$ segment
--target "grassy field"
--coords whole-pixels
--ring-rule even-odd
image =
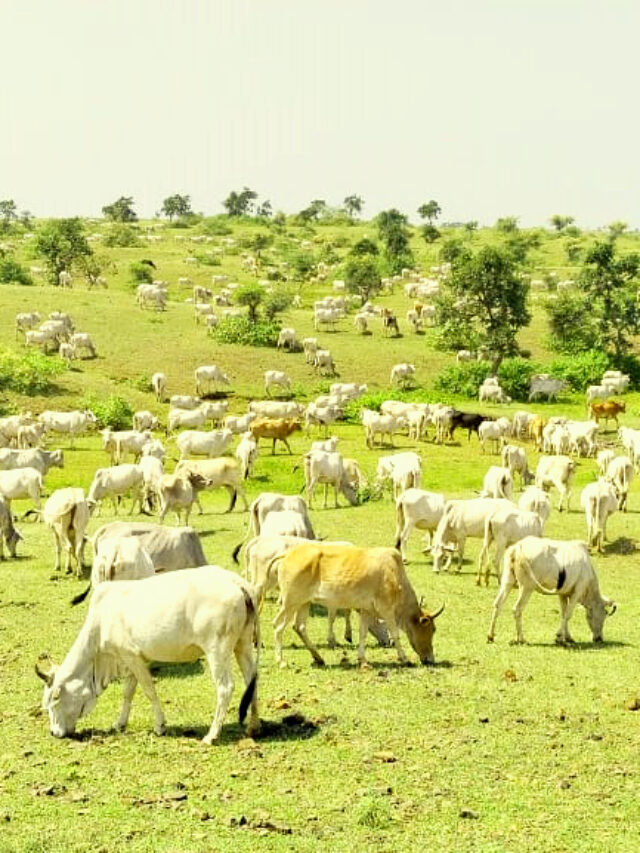
[[[22,523],[21,558],[0,563],[0,853],[131,850],[135,851],[288,850],[407,850],[434,844],[446,851],[623,851],[637,848],[639,819],[637,743],[640,715],[631,710],[638,695],[640,557],[634,545],[639,533],[640,494],[633,484],[627,513],[612,517],[606,554],[593,558],[604,593],[618,601],[618,611],[605,625],[605,645],[593,647],[581,608],[572,619],[576,648],[559,648],[552,643],[560,615],[557,600],[533,596],[523,617],[527,646],[512,646],[514,595],[499,619],[495,645],[485,643],[496,584],[478,589],[473,581],[480,542],[470,540],[462,574],[434,575],[416,534],[410,542],[408,573],[429,607],[446,604],[435,639],[436,667],[399,667],[394,652],[370,646],[371,670],[358,671],[352,646],[326,651],[327,667],[319,670],[289,630],[284,638],[288,670],[275,668],[271,624],[276,602],[265,604],[260,679],[262,737],[249,741],[236,722],[239,686],[219,745],[208,749],[199,742],[211,723],[214,695],[206,666],[162,667],[157,674],[158,694],[167,714],[168,736],[154,737],[149,702],[137,694],[128,731],[121,736],[109,731],[121,705],[121,686],[113,684],[79,726],[80,738],[61,741],[52,738],[39,708],[42,688],[32,669],[41,652],[60,662],[74,640],[87,608],[68,604],[85,583],[72,578],[51,579],[54,556],[50,532],[39,523]],[[18,310],[70,310],[79,328],[94,335],[100,356],[61,374],[51,396],[7,399],[7,404],[34,409],[77,407],[86,395],[120,394],[135,408],[150,408],[166,419],[167,406],[158,406],[140,381],[158,369],[168,373],[170,393],[193,392],[193,368],[202,363],[217,363],[232,376],[231,411],[243,412],[249,399],[262,397],[262,373],[266,368],[285,369],[292,377],[297,396],[308,400],[327,385],[295,354],[215,344],[194,319],[175,283],[179,274],[207,284],[212,273],[224,272],[243,282],[238,255],[224,255],[220,267],[184,265],[188,251],[171,231],[160,231],[163,241],[150,247],[112,251],[118,267],[107,291],[88,292],[81,286],[66,294],[44,285],[1,288],[0,321],[5,345],[14,348],[13,317]],[[400,360],[416,363],[418,384],[427,388],[451,356],[433,351],[430,333],[385,341],[377,328],[371,337],[358,337],[347,319],[336,332],[319,336],[333,351],[342,379],[386,390],[391,366]],[[461,442],[443,447],[423,442],[424,487],[454,497],[469,497],[479,490],[487,465],[498,463],[460,435]],[[345,539],[369,546],[394,544],[394,510],[389,495],[354,508],[312,510],[318,536]],[[224,514],[226,495],[204,497],[205,514],[192,516],[210,562],[232,569],[231,549],[245,537],[247,513]],[[293,470],[310,441],[299,433],[292,440],[293,456],[262,454],[247,490],[250,499],[264,490],[299,492],[303,473]],[[166,315],[138,311],[126,273],[131,258],[154,257],[160,277],[171,281],[171,299]],[[94,469],[108,463],[95,435],[65,451],[66,465],[47,477],[47,493],[64,485],[89,485]],[[578,460],[571,513],[552,513],[545,532],[552,538],[583,538],[586,530],[578,493],[596,474],[593,460]],[[380,452],[366,449],[361,427],[345,424],[337,427],[342,454],[356,457],[371,477]],[[309,305],[326,287],[303,290],[305,309],[284,316],[303,335],[311,330]],[[523,343],[544,360],[544,319],[537,308],[532,327],[523,333]],[[569,397],[555,405],[533,405],[532,410],[584,417],[583,400]],[[537,268],[560,268],[563,261],[555,239],[536,252]],[[327,620],[317,614],[309,631],[324,651]],[[630,393],[625,424],[637,426],[640,395]],[[408,300],[399,292],[382,300],[405,312]],[[364,224],[348,230],[349,240],[373,230]],[[428,265],[436,256],[419,247],[421,263]],[[398,450],[416,447],[400,436]],[[92,518],[91,532],[109,518]],[[319,229],[326,240],[340,233]],[[530,467],[538,456],[529,448]]]

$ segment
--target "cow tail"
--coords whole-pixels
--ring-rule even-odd
[[[86,589],[82,592],[77,595],[71,600],[71,604],[74,606],[80,603],[85,600],[91,590],[92,587],[91,582]]]
[[[401,535],[405,524],[403,504],[401,499],[396,502],[396,536],[395,547],[398,551],[401,546]]]
[[[244,543],[245,542],[240,542],[234,549],[232,553],[232,557],[235,563],[239,565],[239,559],[238,559],[240,551],[241,550]]]
[[[253,675],[246,687],[240,701],[239,708],[239,722],[244,723],[247,713],[255,694],[257,687],[257,683],[261,642],[260,635],[260,622],[254,601],[251,595],[247,589],[243,587],[242,590],[246,608],[247,624],[253,621],[253,640],[256,649],[255,666]]]
[[[524,567],[530,579],[538,591],[546,595],[554,595],[558,593],[559,587],[552,589],[548,588],[541,584],[535,576],[528,560],[521,557],[521,563]],[[515,552],[513,552],[511,556],[512,561],[515,561]]]

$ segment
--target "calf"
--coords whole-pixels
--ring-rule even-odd
[[[43,508],[43,520],[52,530],[54,537],[56,552],[54,571],[60,571],[62,550],[66,551],[66,574],[71,573],[71,557],[75,557],[77,578],[81,578],[83,574],[85,534],[90,517],[90,509],[82,489],[70,487],[55,491],[47,500]]]
[[[599,552],[603,554],[603,542],[607,540],[606,531],[607,519],[618,509],[618,497],[614,488],[611,483],[600,479],[595,482],[588,484],[581,493],[581,505],[585,512],[587,527],[587,539],[590,547],[596,547]]]
[[[556,456],[541,456],[536,470],[535,485],[539,488],[547,490],[554,486],[560,494],[558,509],[561,512],[564,501],[568,512],[571,495],[571,485],[575,470],[575,464],[569,457],[562,455]]]

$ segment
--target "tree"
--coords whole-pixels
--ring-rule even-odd
[[[492,371],[495,372],[504,357],[518,354],[517,332],[530,322],[531,316],[527,308],[529,284],[518,275],[518,266],[506,249],[487,245],[476,253],[464,252],[453,261],[450,274],[442,285],[437,304],[440,327],[440,344],[449,349],[485,347],[492,355]]]
[[[618,220],[611,223],[607,226],[609,231],[609,238],[613,241],[623,234],[627,230],[628,226],[626,222]]]
[[[368,255],[379,256],[379,251],[378,246],[373,241],[366,237],[364,237],[353,245],[350,252],[350,256],[363,256]]]
[[[307,223],[312,221],[316,221],[324,215],[327,209],[327,205],[325,201],[321,199],[316,199],[311,201],[309,205],[299,212],[298,216],[302,221]]]
[[[278,314],[289,308],[292,302],[292,295],[285,291],[281,290],[267,294],[263,303],[265,317],[269,321],[273,321]]]
[[[630,351],[633,343],[632,338],[640,329],[640,307],[637,300],[638,282],[640,271],[640,254],[633,253],[618,257],[614,241],[597,242],[587,253],[584,265],[580,275],[580,284],[587,297],[588,313],[595,318],[598,330],[598,348],[606,352],[611,352],[619,359]]]
[[[11,223],[16,220],[18,216],[17,211],[17,205],[13,199],[0,200],[0,229],[4,232],[10,231]]]
[[[378,264],[372,255],[352,256],[346,262],[344,272],[345,284],[350,293],[360,296],[363,304],[376,295],[382,289],[382,284]]]
[[[575,217],[571,216],[555,214],[556,215],[551,216],[549,221],[558,234],[562,233],[565,229],[575,221]]]
[[[190,196],[186,195],[174,194],[164,199],[162,204],[161,213],[166,216],[172,221],[174,217],[187,216],[193,213],[191,206]]]
[[[245,186],[240,192],[232,191],[227,198],[222,202],[225,208],[228,216],[233,217],[247,216],[251,214],[254,202],[259,195],[254,191]]]
[[[111,204],[103,207],[102,211],[105,217],[115,222],[124,223],[137,221],[137,216],[133,208],[133,198],[122,196]]]
[[[359,196],[354,194],[346,197],[343,202],[344,208],[348,216],[353,219],[357,217],[362,211],[364,203],[362,198]]]
[[[581,291],[560,291],[556,297],[547,301],[544,306],[548,316],[549,332],[549,345],[556,351],[575,355],[576,353],[585,352],[597,349],[598,343],[598,332],[596,319],[589,309],[589,301],[587,295]]]
[[[470,220],[464,224],[464,229],[469,236],[471,236],[478,230],[479,224],[477,220]]]
[[[574,263],[579,260],[582,253],[582,247],[580,241],[574,238],[568,239],[564,247],[566,256],[570,263]]]
[[[429,222],[424,224],[421,228],[421,234],[424,240],[427,244],[431,244],[437,241],[441,236],[441,232],[433,225]]]
[[[412,267],[414,261],[409,243],[410,233],[407,226],[408,222],[407,217],[396,209],[392,209],[382,212],[375,218],[379,235],[385,246],[385,259],[390,271],[394,274],[399,273],[405,267]]]
[[[256,216],[263,218],[270,218],[273,214],[271,202],[267,199],[257,208],[256,212]]]
[[[514,234],[518,229],[518,217],[512,216],[507,217],[502,217],[497,220],[495,227],[498,232],[505,234]]]
[[[82,221],[78,218],[51,220],[39,229],[36,235],[35,250],[44,260],[47,268],[47,277],[51,284],[58,285],[60,271],[69,270],[78,259],[92,254],[91,249],[84,235],[84,229]]]
[[[274,240],[271,235],[264,233],[256,233],[251,240],[251,249],[255,252],[256,259],[260,260],[262,251],[270,246]]]
[[[248,283],[238,288],[235,292],[235,300],[239,305],[248,307],[248,316],[251,322],[256,322],[258,318],[258,308],[263,301],[265,296],[264,288],[256,283]]]
[[[433,200],[423,204],[419,207],[417,212],[422,219],[427,219],[429,224],[432,224],[435,219],[437,219],[442,211],[437,201]]]

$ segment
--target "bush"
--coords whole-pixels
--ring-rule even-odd
[[[132,424],[133,410],[130,404],[122,398],[116,395],[112,395],[105,399],[101,399],[94,395],[90,395],[83,400],[81,404],[81,408],[88,408],[93,412],[97,419],[98,425],[100,429],[109,428],[115,430],[130,429]]]
[[[507,394],[515,400],[528,400],[530,386],[530,382],[532,375],[542,372],[540,365],[523,358],[511,358],[503,360],[498,371],[498,377],[500,385]]]
[[[208,252],[206,253],[196,253],[195,257],[197,258],[198,263],[203,264],[209,266],[221,266],[221,261],[220,256],[212,252]]]
[[[136,284],[145,283],[151,283],[153,280],[153,274],[152,269],[149,265],[136,261],[131,263],[129,269],[132,281]]]
[[[202,227],[207,234],[213,236],[225,236],[232,233],[232,229],[225,220],[226,220],[226,216],[217,216],[213,217],[209,217],[202,220]]]
[[[15,283],[23,285],[31,285],[33,282],[31,277],[25,268],[11,257],[0,257],[0,283]]]
[[[103,241],[105,245],[112,248],[114,247],[125,248],[138,246],[138,233],[136,228],[130,225],[124,224],[117,224],[110,227],[104,236]]]
[[[222,343],[231,343],[252,346],[275,347],[277,342],[281,324],[260,319],[254,322],[245,315],[224,317],[212,331],[212,335],[215,340]]]
[[[477,399],[480,386],[491,373],[491,366],[486,362],[463,362],[465,363],[451,365],[446,368],[436,377],[435,384],[436,389],[454,394]]]
[[[44,394],[52,390],[52,378],[63,372],[64,368],[62,363],[35,351],[27,352],[20,355],[8,350],[0,350],[0,390],[8,390],[27,395]]]
[[[589,352],[581,353],[577,355],[560,357],[552,362],[549,371],[554,377],[565,380],[573,390],[584,391],[589,385],[600,384],[603,373],[610,367],[610,358],[606,353],[594,350]]]
[[[611,366],[629,375],[630,379],[630,386],[632,389],[636,389],[640,388],[640,360],[636,355],[630,354],[615,360]]]

